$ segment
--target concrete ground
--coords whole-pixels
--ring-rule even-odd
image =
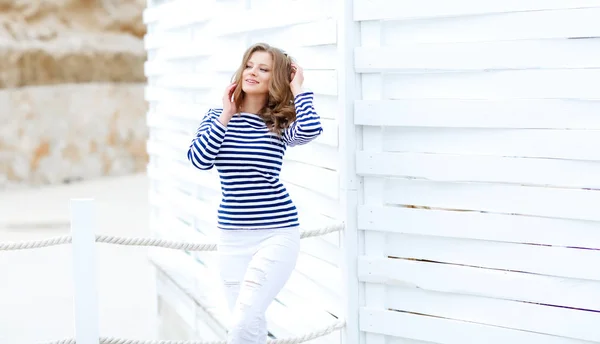
[[[98,233],[123,236],[148,236],[147,178],[143,175],[134,175],[35,189],[0,192],[0,242],[34,240],[69,234],[69,198],[95,198]],[[71,245],[19,251],[0,251],[0,344],[40,343],[74,336],[74,329]],[[156,285],[153,267],[147,260],[148,248],[97,244],[97,274],[100,311],[99,318],[101,336],[121,337],[135,339],[154,339],[158,337],[160,322],[157,316]]]

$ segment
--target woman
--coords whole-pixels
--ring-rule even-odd
[[[298,214],[295,206],[279,178],[283,156],[287,147],[306,144],[322,133],[320,118],[313,108],[313,92],[303,91],[303,70],[279,49],[260,42],[252,46],[245,52],[242,63],[233,78],[233,83],[226,88],[223,98],[223,108],[210,109],[204,117],[188,151],[188,159],[197,169],[208,170],[215,165],[220,175],[222,198],[218,211],[219,243],[219,266],[229,305],[233,315],[231,328],[228,334],[228,344],[266,343],[267,333],[265,314],[267,308],[288,280],[296,264],[300,242]]]

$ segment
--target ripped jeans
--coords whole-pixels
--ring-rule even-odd
[[[268,307],[286,283],[294,269],[298,258],[300,247],[300,229],[296,228],[249,230],[221,230],[218,245],[219,268],[232,318],[227,340],[227,344],[266,344],[268,334],[265,313]]]

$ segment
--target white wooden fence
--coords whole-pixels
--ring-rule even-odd
[[[306,225],[342,219],[347,227],[340,241],[337,235],[305,241],[297,272],[269,311],[270,330],[277,336],[305,333],[335,316],[347,318],[345,343],[509,343],[578,344],[600,342],[600,181],[600,0],[430,1],[339,0],[317,1],[191,1],[175,0],[162,4],[151,4],[145,14],[148,29],[147,97],[149,101],[151,198],[156,232],[167,237],[201,239],[214,235],[218,180],[215,174],[191,169],[184,153],[205,109],[220,105],[220,96],[247,45],[261,40],[286,49],[306,68],[306,85],[316,93],[316,108],[324,118],[325,134],[315,144],[289,150],[282,173]],[[174,251],[152,256],[164,275],[160,292],[204,338],[223,336],[219,323],[208,326],[202,307],[217,315],[217,322],[226,319],[210,254],[179,255]],[[188,287],[199,306],[178,291]],[[339,342],[336,333],[321,341]]]
[[[275,5],[270,1],[173,1],[148,8],[144,15],[149,31],[147,42],[149,56],[146,68],[148,79],[147,98],[150,103],[148,122],[151,130],[148,145],[150,160],[148,172],[151,179],[150,197],[154,210],[152,215],[156,233],[165,237],[198,240],[216,240],[216,207],[220,197],[219,182],[216,170],[210,172],[195,170],[186,159],[187,149],[207,108],[221,106],[221,95],[241,60],[243,52],[252,42],[265,41],[284,49],[298,59],[305,69],[306,86],[317,94],[315,104],[323,118],[324,134],[311,145],[288,150],[282,177],[300,212],[302,223],[306,228],[339,221],[338,146],[336,115],[337,102],[336,65],[336,22],[332,17],[334,1],[288,1]],[[338,265],[339,233],[304,240],[296,271],[268,311],[269,329],[276,337],[300,335],[329,323],[341,315],[339,291],[342,287]],[[212,253],[180,254],[176,252],[157,252],[152,257],[161,271],[160,293],[203,339],[219,339],[223,334],[227,313],[219,283]],[[340,342],[339,332],[315,341],[323,343]],[[194,294],[191,298],[179,292],[180,286]],[[212,321],[206,312],[214,314],[217,322]]]

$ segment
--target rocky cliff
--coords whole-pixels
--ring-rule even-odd
[[[147,135],[145,120],[147,105],[143,98],[144,77],[143,66],[146,57],[143,44],[145,29],[142,19],[145,0],[0,0],[0,188],[16,184],[36,185],[91,178],[106,175],[117,175],[143,170],[146,164],[145,142]]]

